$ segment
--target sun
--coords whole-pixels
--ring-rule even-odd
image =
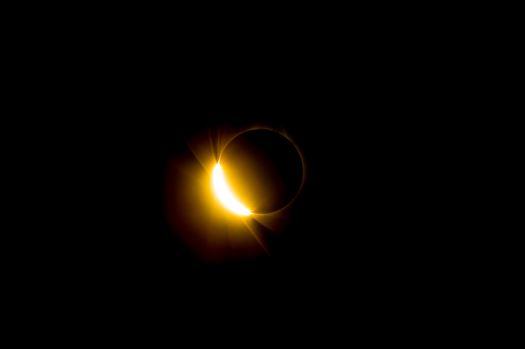
[[[252,214],[251,210],[245,207],[234,195],[227,184],[225,178],[221,165],[217,163],[213,170],[212,180],[215,194],[222,205],[230,211],[237,215],[242,216],[248,216]]]

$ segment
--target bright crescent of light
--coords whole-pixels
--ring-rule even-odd
[[[213,171],[213,176],[212,176],[214,191],[217,197],[224,207],[238,215],[245,216],[249,216],[252,212],[241,203],[233,194],[227,184],[224,175],[221,165],[218,162]]]

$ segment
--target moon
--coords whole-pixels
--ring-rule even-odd
[[[227,184],[224,175],[221,165],[217,163],[214,168],[212,177],[214,192],[221,204],[230,211],[237,215],[242,216],[248,216],[252,214],[251,210],[245,207],[234,195]]]
[[[230,189],[251,210],[252,214],[270,214],[285,208],[295,200],[302,188],[304,181],[304,163],[301,152],[292,140],[284,134],[271,129],[253,128],[242,132],[233,137],[224,147],[220,153],[219,160],[215,161],[222,165]]]

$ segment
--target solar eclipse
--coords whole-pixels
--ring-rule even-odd
[[[302,155],[297,146],[284,132],[267,128],[251,128],[234,132],[222,129],[214,135],[209,132],[204,132],[187,143],[192,153],[182,158],[172,160],[167,175],[167,208],[168,220],[175,233],[201,258],[213,262],[250,257],[260,254],[272,254],[267,242],[270,235],[275,236],[284,232],[289,216],[289,210],[304,185],[304,163]]]

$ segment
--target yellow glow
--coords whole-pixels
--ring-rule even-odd
[[[213,171],[213,175],[212,177],[214,190],[217,197],[224,207],[236,214],[243,216],[247,216],[251,215],[251,211],[242,204],[233,194],[227,184],[224,175],[221,165],[218,162]]]

